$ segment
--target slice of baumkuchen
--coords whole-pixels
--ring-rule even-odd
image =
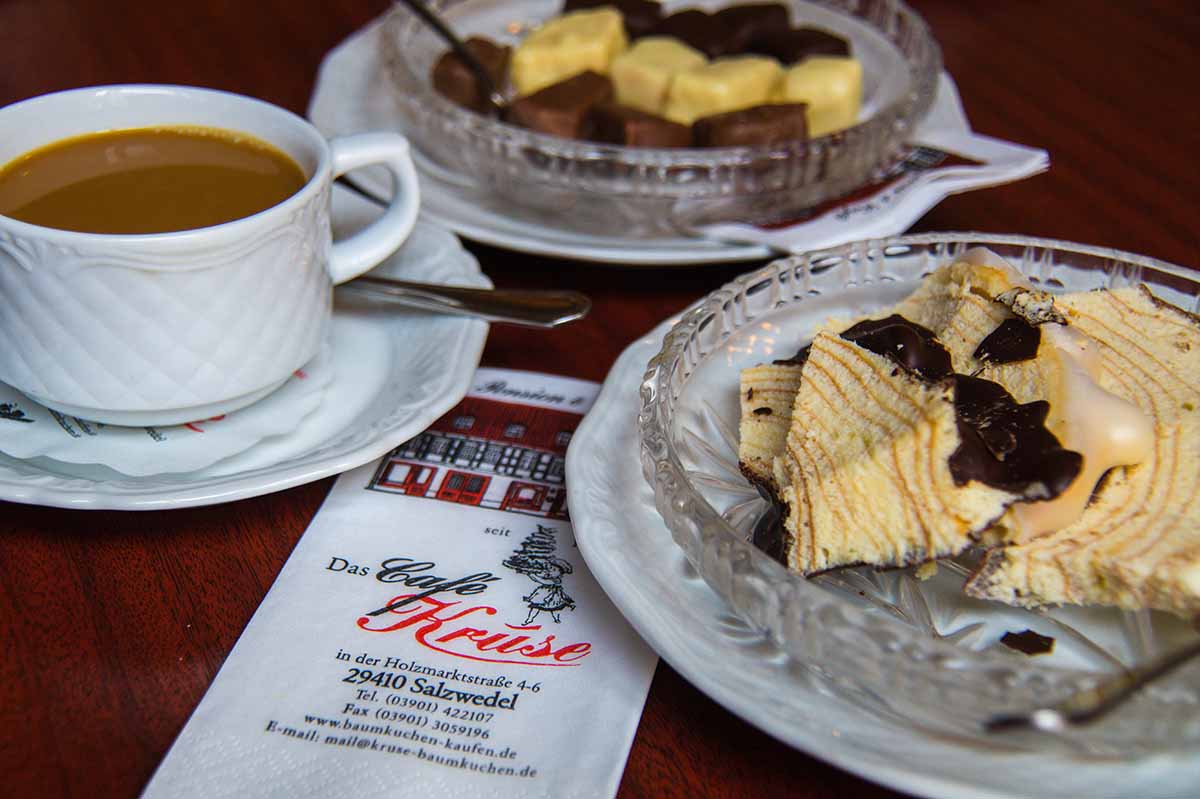
[[[1154,420],[1154,442],[1150,455],[1139,465],[1111,470],[1076,523],[1043,537],[991,552],[966,589],[971,595],[1027,606],[1057,603],[1117,605],[1126,608],[1155,608],[1192,616],[1200,611],[1200,377],[1200,319],[1154,298],[1145,288],[1132,288],[1067,295],[1055,299],[1072,327],[1097,342],[1104,367],[1098,381],[1105,389],[1137,406]]]
[[[972,354],[979,342],[1011,313],[994,298],[1014,287],[1013,273],[1005,268],[963,261],[942,267],[925,278],[917,289],[894,309],[895,313],[931,331],[948,350],[955,371],[970,374],[981,366]],[[738,464],[748,479],[778,497],[772,466],[773,459],[783,453],[795,398],[800,385],[806,348],[791,359],[743,369],[740,381],[741,407]],[[830,320],[817,329],[835,332],[845,330],[859,320]],[[975,261],[987,258],[987,254],[980,254]]]
[[[860,344],[825,332],[817,334],[805,361],[784,454],[775,460],[775,481],[786,509],[787,566],[806,574],[859,563],[888,567],[916,563],[962,552],[1015,501],[1058,493],[1078,472],[1078,455],[1062,450],[1043,426],[1046,403],[1018,406],[998,384],[951,373],[949,357],[926,330],[894,317],[876,323]],[[987,431],[972,426],[985,417],[987,426],[1028,447],[997,459]],[[930,370],[911,360],[907,368],[898,361],[923,346],[941,352],[942,366]],[[1042,475],[1046,469],[1064,473],[1054,486]]]

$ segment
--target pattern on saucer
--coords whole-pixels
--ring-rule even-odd
[[[335,374],[330,342],[325,341],[317,357],[295,372],[281,388],[253,405],[231,413],[186,424],[156,427],[126,427],[87,421],[46,408],[7,385],[0,384],[0,452],[22,459],[46,457],[67,463],[102,465],[129,477],[196,471],[249,449],[268,437],[289,434],[320,405]]]

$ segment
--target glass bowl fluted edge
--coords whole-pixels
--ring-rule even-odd
[[[595,233],[646,236],[675,234],[694,225],[718,221],[777,221],[870,183],[903,155],[906,137],[933,104],[942,61],[940,50],[924,20],[899,0],[783,0],[794,9],[809,6],[838,14],[868,27],[895,48],[910,72],[907,87],[857,126],[805,142],[763,147],[676,149],[616,146],[541,134],[467,110],[445,99],[431,88],[430,69],[446,46],[408,9],[397,3],[386,21],[382,38],[385,58],[407,134],[424,154],[485,190],[507,197],[517,208],[546,215],[568,228]],[[495,0],[434,0],[429,5],[451,20],[460,14],[468,33],[474,32],[471,21],[488,20],[486,35],[512,39],[512,31],[545,20],[559,5],[549,0],[526,0],[502,4]],[[713,5],[713,0],[674,5]]]
[[[696,434],[681,429],[682,403],[709,402],[688,395],[689,381],[711,359],[729,356],[721,348],[755,325],[766,327],[769,316],[843,293],[890,291],[901,298],[900,284],[911,283],[974,246],[989,247],[1048,290],[1078,290],[1146,283],[1160,296],[1195,314],[1200,307],[1200,274],[1165,262],[1120,251],[1053,240],[989,234],[955,233],[905,236],[856,243],[779,260],[740,277],[691,306],[667,334],[660,352],[649,362],[640,391],[639,431],[643,474],[653,489],[655,505],[675,540],[700,575],[747,622],[770,635],[797,666],[819,675],[830,690],[874,712],[900,718],[924,732],[965,744],[1019,752],[1057,749],[1094,759],[1122,759],[1149,754],[1200,750],[1200,664],[1192,664],[1142,692],[1101,723],[1054,733],[997,736],[983,731],[982,722],[992,715],[1041,707],[1104,678],[1104,671],[1048,666],[1032,658],[1005,656],[993,650],[978,652],[955,644],[952,639],[863,608],[823,586],[792,573],[749,543],[746,532],[754,520],[739,506],[722,514],[710,501],[694,463],[685,463],[685,436]],[[737,420],[715,427],[730,440]],[[806,342],[794,341],[788,355]]]

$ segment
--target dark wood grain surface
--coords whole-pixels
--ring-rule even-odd
[[[210,508],[148,513],[80,512],[0,503],[0,795],[26,797],[137,795],[203,693],[332,484],[326,480],[267,496]],[[916,230],[972,230],[1033,234],[1115,247],[1200,267],[1200,182],[1197,167],[1200,132],[1200,5],[1190,0],[1148,2],[916,0],[941,43],[973,125],[980,132],[1044,147],[1052,153],[1051,172],[1016,185],[951,198],[919,220]],[[387,8],[384,0],[150,2],[146,0],[1,0],[0,5],[0,105],[54,90],[100,83],[171,82],[215,87],[261,97],[303,114],[322,54]],[[900,795],[789,749],[726,712],[660,664],[621,785],[621,797],[894,797]],[[540,369],[600,381],[622,348],[661,320],[745,269],[747,264],[677,270],[629,270],[534,257],[471,244],[486,271],[499,286],[568,287],[590,293],[596,304],[589,320],[554,333],[494,327],[484,355],[485,365]]]

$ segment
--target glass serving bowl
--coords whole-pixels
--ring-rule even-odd
[[[457,106],[432,89],[430,77],[433,65],[448,46],[406,7],[398,3],[384,25],[384,53],[407,134],[424,154],[444,167],[511,201],[513,214],[587,233],[636,237],[678,235],[699,224],[718,221],[769,222],[792,218],[800,211],[871,182],[902,157],[907,134],[933,105],[942,56],[924,20],[898,0],[786,0],[794,24],[813,24],[850,39],[854,53],[864,66],[864,96],[859,125],[832,135],[778,146],[696,149],[635,148],[568,139],[519,128]],[[482,35],[511,46],[533,27],[561,12],[561,0],[433,0],[431,4],[460,36]],[[666,0],[667,12],[684,7],[718,8],[733,4],[727,0]]]
[[[1187,623],[1167,613],[1072,607],[1031,611],[967,597],[960,591],[970,560],[942,561],[934,579],[917,580],[913,570],[840,569],[810,580],[791,572],[748,542],[755,526],[770,508],[737,469],[740,369],[795,354],[824,319],[876,312],[906,296],[924,275],[976,245],[991,248],[1048,291],[1073,291],[1145,283],[1159,296],[1191,312],[1200,311],[1200,274],[1142,256],[1059,241],[968,233],[918,235],[863,242],[776,261],[717,290],[691,308],[666,335],[661,352],[650,361],[641,390],[639,422],[643,471],[654,490],[655,504],[679,546],[707,583],[753,626],[770,634],[798,664],[817,672],[838,695],[947,739],[1019,751],[1041,751],[1057,746],[1094,758],[1126,758],[1146,753],[1200,748],[1200,661],[1150,686],[1101,722],[1056,733],[996,734],[982,731],[991,715],[1039,708],[1195,637]],[[1027,629],[1055,638],[1053,653],[1030,657],[996,643],[1002,634]]]

